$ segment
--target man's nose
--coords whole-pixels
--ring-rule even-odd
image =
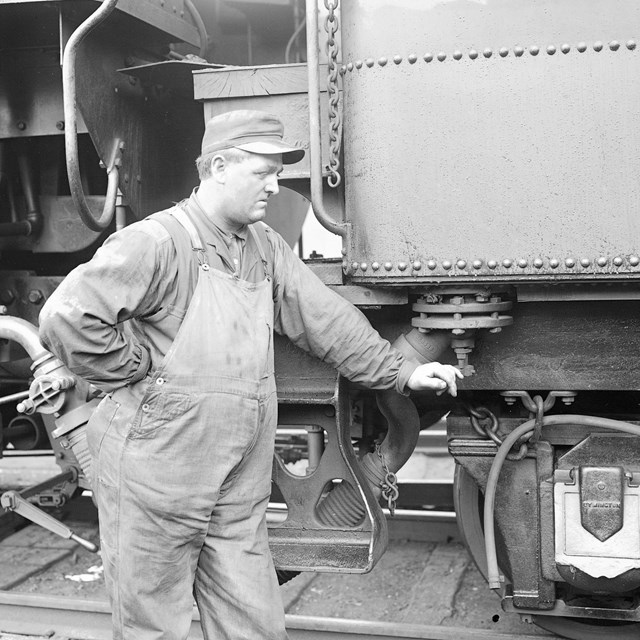
[[[274,195],[279,193],[279,188],[278,179],[276,175],[270,177],[266,184],[265,189],[270,195]]]

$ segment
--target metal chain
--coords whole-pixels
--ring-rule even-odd
[[[535,413],[531,413],[531,417],[535,418],[535,422],[533,434],[529,440],[531,443],[535,443],[539,441],[541,435],[543,423],[544,411],[544,403],[540,395],[536,395],[533,399],[536,407]]]
[[[340,112],[338,107],[339,103],[339,96],[338,81],[339,69],[337,61],[339,50],[335,37],[339,27],[339,23],[336,11],[340,0],[324,0],[324,5],[328,12],[324,25],[327,35],[326,50],[328,62],[328,84],[327,88],[329,100],[328,112],[329,116],[329,135],[330,143],[329,174],[327,181],[330,187],[337,188],[341,182],[341,176],[339,172],[340,165],[341,129],[342,125]]]
[[[502,445],[503,440],[498,434],[499,421],[495,415],[488,408],[480,406],[475,408],[470,405],[464,405],[470,415],[470,420],[473,427],[476,432],[483,437],[490,439],[499,447]],[[513,460],[522,460],[528,453],[528,447],[526,442],[521,442],[520,446],[518,451],[509,453],[506,459]]]
[[[383,455],[380,444],[376,443],[375,450],[380,460],[385,472],[385,480],[380,483],[382,491],[382,495],[386,500],[391,517],[395,515],[396,502],[399,496],[399,490],[397,484],[397,478],[396,474],[390,471]]]
[[[468,404],[467,409],[470,415],[471,424],[476,432],[480,435],[486,438],[490,438],[498,447],[502,444],[502,440],[497,434],[499,423],[497,417],[489,410],[485,407],[480,407],[474,408]]]

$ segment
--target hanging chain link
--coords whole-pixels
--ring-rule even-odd
[[[476,432],[483,437],[490,439],[499,447],[502,445],[503,440],[498,434],[499,421],[495,415],[488,408],[480,406],[475,408],[470,405],[465,405],[467,410],[470,415],[471,424]],[[528,453],[528,447],[526,442],[521,442],[518,452],[510,452],[506,458],[510,460],[522,460]]]
[[[324,25],[327,35],[326,50],[328,62],[328,84],[327,88],[329,100],[329,132],[330,144],[329,175],[327,180],[330,187],[337,188],[341,182],[341,176],[339,172],[340,165],[341,129],[342,125],[339,107],[339,94],[338,81],[339,69],[337,61],[339,52],[338,45],[335,37],[339,27],[339,23],[336,11],[340,0],[324,0],[324,5],[328,12]]]
[[[385,479],[380,484],[382,491],[382,495],[386,500],[391,517],[395,515],[396,502],[399,496],[399,491],[397,483],[397,478],[396,474],[390,471],[383,455],[380,444],[376,443],[375,450],[380,460],[385,472]]]

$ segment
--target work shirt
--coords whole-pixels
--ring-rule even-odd
[[[161,212],[112,234],[90,261],[74,269],[60,285],[44,306],[40,315],[40,337],[44,346],[60,358],[74,373],[107,393],[140,380],[161,363],[176,335],[190,302],[197,280],[197,264],[193,257],[188,237],[176,239],[187,249],[178,251],[170,234],[155,218],[169,213]],[[299,347],[333,366],[348,379],[375,389],[395,388],[402,393],[417,364],[407,360],[374,330],[364,315],[350,303],[324,285],[295,254],[279,234],[264,225],[268,245],[264,249],[272,276],[275,331],[286,336]],[[258,282],[264,279],[264,268],[254,235],[244,228],[232,238],[214,224],[202,209],[195,191],[189,199],[180,204],[188,213],[205,243],[210,264],[245,281]],[[231,242],[236,242],[241,251],[240,265],[234,263]]]

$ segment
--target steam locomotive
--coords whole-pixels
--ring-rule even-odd
[[[458,521],[469,550],[505,608],[567,638],[636,638],[640,630],[640,201],[639,55],[634,25],[640,24],[640,4],[630,0],[609,4],[588,0],[476,0],[460,3],[414,0],[306,0],[121,0],[0,1],[0,339],[2,443],[17,449],[52,447],[61,473],[33,490],[3,494],[1,504],[65,535],[74,535],[37,507],[61,504],[90,485],[91,464],[84,442],[84,426],[98,401],[96,391],[72,376],[37,340],[39,308],[69,270],[90,257],[108,233],[184,197],[198,181],[193,166],[206,118],[234,108],[266,109],[283,119],[288,138],[309,149],[302,163],[285,167],[282,197],[269,221],[294,244],[308,201],[321,225],[342,239],[342,258],[309,260],[317,275],[364,311],[378,331],[419,362],[450,359],[466,374],[456,401],[362,390],[281,339],[276,346],[280,425],[306,429],[309,473],[297,477],[275,456],[273,478],[289,511],[270,531],[271,551],[283,577],[302,570],[368,572],[386,546],[386,523],[378,502],[387,472],[396,472],[410,455],[421,428],[446,415],[449,449],[456,462],[455,495]],[[373,449],[376,440],[385,451],[386,469]]]

